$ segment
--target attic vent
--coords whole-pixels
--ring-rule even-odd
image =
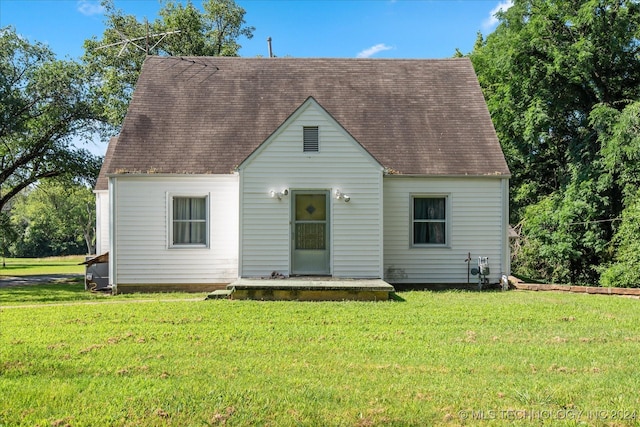
[[[314,126],[315,127],[303,127],[303,152],[318,152],[319,148],[318,127]]]

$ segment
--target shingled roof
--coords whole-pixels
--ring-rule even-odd
[[[98,190],[108,190],[108,179],[106,175],[109,169],[111,160],[113,157],[113,153],[117,144],[117,137],[111,137],[108,145],[100,172],[96,182],[95,189]]]
[[[103,168],[103,174],[128,173],[225,174],[231,172],[281,125],[307,98],[312,97],[384,167],[398,174],[417,175],[509,176],[509,172],[471,62],[465,58],[434,60],[324,59],[199,57],[148,57],[145,62],[117,142]]]

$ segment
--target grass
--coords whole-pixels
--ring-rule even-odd
[[[206,293],[195,294],[191,293],[152,294],[154,293],[120,295],[113,297],[108,294],[97,292],[89,292],[84,289],[83,277],[59,280],[55,282],[35,286],[31,285],[0,288],[0,306],[28,306],[36,304],[59,304],[64,303],[90,301],[123,302],[134,300],[149,300],[204,299]]]
[[[79,256],[53,257],[45,258],[5,258],[5,267],[0,266],[0,278],[13,276],[17,277],[33,275],[54,274],[84,274],[85,266],[80,264],[86,259],[81,255]]]
[[[129,294],[120,296],[116,299],[107,294],[96,292],[87,292],[84,288],[84,279],[85,265],[77,265],[84,261],[84,256],[69,256],[65,257],[37,258],[19,258],[7,259],[7,265],[5,269],[0,268],[0,277],[24,277],[40,275],[76,275],[78,276],[57,278],[52,282],[35,286],[31,285],[22,286],[0,287],[0,306],[20,306],[43,303],[48,304],[71,302],[94,301],[156,300],[161,299],[183,299],[204,298],[207,294],[187,294],[183,293],[167,294]]]
[[[77,301],[84,301],[102,299],[107,296],[85,291],[84,286],[83,277],[78,278],[63,280],[52,283],[34,286],[30,285],[24,286],[16,286],[0,288],[0,307],[5,306],[44,303],[55,303]]]
[[[520,425],[640,425],[640,375],[637,370],[640,341],[640,301],[620,297],[515,291],[509,292],[402,292],[403,302],[285,302],[165,300],[175,296],[157,295],[143,303],[114,296],[95,303],[41,304],[28,308],[14,306],[21,302],[5,295],[0,312],[0,425],[81,426],[195,426],[218,425],[327,426]],[[58,292],[53,287],[40,292]]]

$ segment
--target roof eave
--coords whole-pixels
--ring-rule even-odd
[[[499,172],[482,174],[426,174],[398,173],[400,172],[391,173],[385,172],[383,177],[398,178],[483,178],[506,179],[510,179],[512,175],[509,173],[507,174]]]
[[[157,173],[151,172],[147,173],[137,172],[119,172],[106,174],[106,178],[147,178],[152,177],[159,178],[163,178],[194,177],[201,178],[221,176],[233,176],[238,175],[238,171],[231,171],[228,173],[193,173],[189,172],[179,173]]]

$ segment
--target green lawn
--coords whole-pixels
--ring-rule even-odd
[[[79,256],[53,257],[47,258],[5,258],[5,268],[0,263],[0,279],[4,276],[23,276],[49,274],[84,274],[85,266],[80,264],[86,259],[81,255]]]
[[[640,425],[640,376],[637,359],[640,352],[640,300],[617,297],[535,292],[401,292],[402,301],[377,302],[282,302],[175,300],[178,296],[191,299],[191,294],[147,295],[148,301],[132,301],[119,296],[60,306],[64,298],[51,298],[56,304],[37,303],[28,307],[15,307],[23,300],[12,300],[7,289],[0,291],[0,409],[0,425],[81,426],[195,426],[218,425],[325,426],[528,425]],[[39,291],[42,295],[59,291],[52,288]]]

